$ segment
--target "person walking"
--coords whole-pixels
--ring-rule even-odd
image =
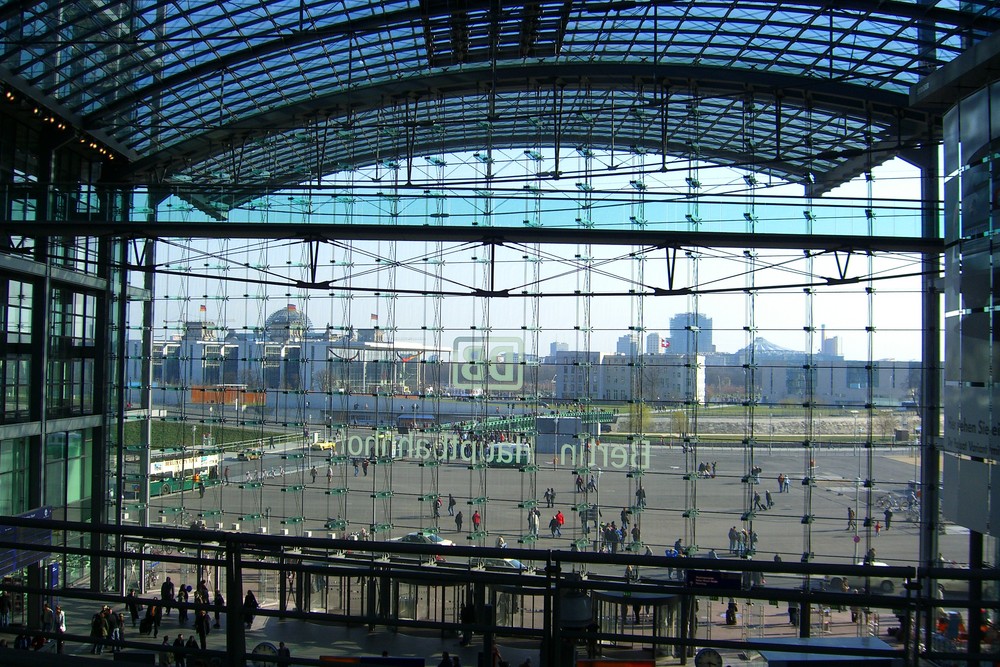
[[[170,615],[170,605],[173,601],[175,597],[175,586],[168,575],[161,586],[161,594],[160,598],[163,609],[164,615]]]
[[[462,606],[460,614],[460,619],[462,626],[462,639],[460,645],[467,646],[471,643],[471,639],[473,630],[471,626],[476,623],[476,613],[475,606],[471,601],[468,601]]]
[[[885,529],[888,530],[891,528],[891,523],[893,515],[893,511],[891,507],[887,507],[884,512],[885,525]]]
[[[178,623],[181,625],[186,625],[188,618],[188,612],[187,603],[189,602],[190,598],[188,591],[188,586],[182,585],[180,587],[175,600],[178,608]]]
[[[279,641],[279,645],[277,653],[278,664],[288,664],[291,657],[290,650],[283,641]]]
[[[549,527],[551,534],[553,538],[561,536],[561,532],[559,523],[557,517],[553,515],[549,523]]]
[[[116,623],[116,642],[113,648],[113,652],[116,653],[122,652],[124,648],[125,632],[125,616],[123,612],[120,612],[116,615],[112,613],[111,619]]]
[[[130,589],[125,599],[126,608],[129,612],[132,623],[132,627],[136,627],[139,620],[140,612],[140,608],[138,598],[135,589]]]
[[[160,646],[159,659],[159,663],[160,667],[170,667],[173,662],[172,648],[169,640],[169,636],[164,636],[163,640]]]
[[[12,603],[11,596],[5,591],[0,591],[0,628],[5,628],[9,626],[10,622],[10,617],[12,609]]]
[[[252,590],[248,590],[245,596],[243,604],[243,619],[247,629],[251,629],[255,614],[259,604]]]
[[[769,489],[765,489],[765,504],[768,510],[774,507],[774,502],[771,493]]]
[[[848,507],[847,510],[848,521],[846,530],[848,531],[856,529],[857,527],[855,510],[851,507]]]
[[[63,637],[67,630],[65,613],[61,606],[57,605],[55,610],[54,619],[54,629],[57,636],[57,653],[63,653],[64,645],[64,641]],[[122,618],[122,623],[125,621]]]
[[[150,621],[154,639],[157,636],[160,625],[162,621],[162,606],[157,603],[157,598],[154,598],[154,601],[147,607],[146,616]]]
[[[457,502],[453,495],[454,494],[449,493],[448,498],[448,505],[447,507],[449,516],[455,516],[455,509]]]
[[[51,631],[53,624],[53,612],[48,602],[45,602],[40,613],[40,626],[42,632],[47,633]]]
[[[195,630],[198,636],[199,644],[202,651],[207,650],[207,637],[211,630],[211,622],[207,613],[203,608],[197,612],[194,624]]]
[[[476,533],[480,530],[482,518],[478,510],[475,510],[472,516],[473,529]]]
[[[455,513],[454,519],[456,526],[456,532],[462,532],[463,519],[464,519],[462,511],[458,511],[456,515]]]
[[[214,608],[214,628],[220,628],[220,616],[225,604],[225,600],[220,590],[216,588],[213,602]]]
[[[313,465],[310,471],[311,479],[311,484],[315,484],[318,474],[317,466]]]
[[[93,641],[91,649],[91,654],[96,655],[103,653],[103,642],[106,638],[107,634],[107,626],[101,613],[96,613],[92,616],[90,636]]]
[[[178,634],[173,643],[173,655],[175,667],[185,667],[186,663],[185,641],[182,634]]]

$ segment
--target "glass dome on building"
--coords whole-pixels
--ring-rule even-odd
[[[276,342],[287,342],[295,340],[301,340],[311,327],[311,322],[305,314],[298,310],[295,304],[289,304],[285,307],[270,314],[265,321],[265,334],[268,340]]]

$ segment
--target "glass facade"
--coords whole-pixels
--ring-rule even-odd
[[[1000,171],[995,158],[1000,141],[1000,86],[993,84],[963,98],[945,116],[945,134],[953,140],[945,146],[945,205],[947,212],[946,237],[948,241],[945,326],[947,355],[945,371],[945,450],[943,509],[947,517],[976,531],[996,535],[1000,513],[1000,501],[995,503],[994,469],[998,453],[996,446],[996,375],[1000,350],[997,344],[995,264],[993,240],[1000,214]],[[970,500],[983,511],[972,513],[965,511]]]

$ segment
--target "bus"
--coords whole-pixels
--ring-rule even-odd
[[[177,450],[152,453],[150,458],[149,475],[149,497],[165,495],[181,491],[195,490],[195,477],[208,486],[219,482],[219,468],[223,460],[222,454],[216,453],[188,452]]]
[[[437,420],[434,414],[427,414],[418,413],[414,414],[402,414],[397,417],[397,427],[401,433],[405,433],[405,429],[410,429],[425,430],[437,425]]]

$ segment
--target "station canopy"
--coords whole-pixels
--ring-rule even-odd
[[[28,97],[119,157],[105,179],[208,198],[206,187],[225,192],[222,209],[339,171],[455,151],[572,147],[669,156],[761,170],[819,195],[887,160],[939,140],[939,116],[910,105],[910,87],[1000,26],[993,2],[828,0],[794,1],[642,0],[498,2],[422,0],[381,2],[140,0],[19,0],[0,6],[0,78],[9,91]]]

